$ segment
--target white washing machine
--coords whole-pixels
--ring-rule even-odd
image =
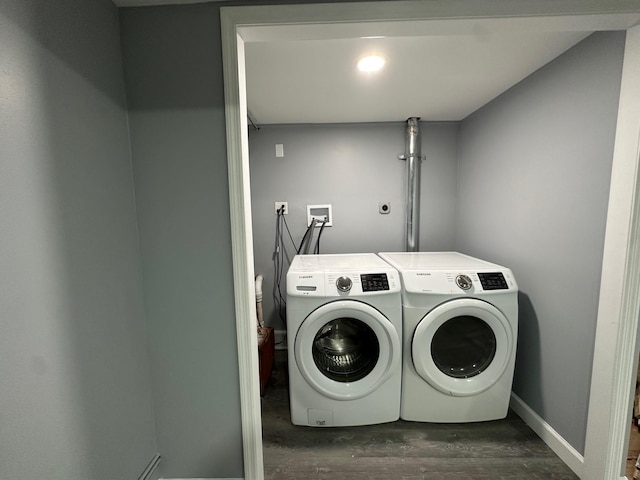
[[[417,252],[413,253],[380,253],[381,257],[398,269],[402,280],[403,314],[403,365],[401,418],[410,421],[457,423],[486,421],[504,418],[508,412],[515,361],[518,323],[517,285],[511,271],[507,268],[455,252]]]
[[[400,278],[397,271],[374,254],[345,254],[341,255],[299,255],[294,257],[287,274],[287,312],[288,356],[291,420],[293,424],[322,427],[366,425],[398,420],[400,411],[402,311]]]

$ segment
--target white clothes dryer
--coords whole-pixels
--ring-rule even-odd
[[[289,389],[291,420],[293,424],[323,427],[366,425],[398,420],[400,411],[402,310],[399,273],[375,254],[343,254],[339,255],[299,255],[294,257],[287,274],[287,314]]]
[[[515,361],[518,323],[518,290],[512,272],[507,268],[456,252],[379,253],[384,260],[399,270],[402,282],[403,322],[403,360],[401,418],[410,421],[457,423],[485,421],[504,418],[508,412]]]

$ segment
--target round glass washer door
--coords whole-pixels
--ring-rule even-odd
[[[401,355],[399,335],[392,323],[378,310],[367,304],[353,300],[340,300],[323,305],[312,312],[303,322],[298,330],[295,341],[295,360],[304,379],[317,391],[327,397],[339,400],[351,400],[361,398],[371,393],[386,381],[394,371],[400,368]]]
[[[464,298],[449,301],[438,306],[429,312],[419,323],[415,330],[411,344],[412,361],[417,373],[433,387],[446,394],[454,396],[469,396],[481,393],[495,384],[503,375],[511,357],[514,341],[511,327],[506,317],[494,306],[486,302],[475,299]]]

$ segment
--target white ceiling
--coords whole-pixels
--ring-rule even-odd
[[[358,38],[256,42],[245,42],[248,111],[252,120],[257,124],[403,121],[414,115],[424,120],[443,121],[461,120],[586,37],[590,32],[568,32],[537,32],[465,35],[390,37],[378,39]],[[356,69],[357,58],[370,53],[380,54],[388,60],[382,72],[365,74]]]
[[[300,21],[301,5],[269,5],[270,19],[246,24],[238,29],[244,41],[246,65],[247,102],[251,120],[257,124],[403,121],[412,116],[434,121],[455,121],[463,119],[595,31],[625,29],[640,22],[640,14],[621,0],[593,4],[581,14],[546,15],[546,9],[554,10],[556,2],[524,0],[533,10],[524,16],[472,17],[446,18],[435,15],[427,20],[407,20],[406,10],[423,4],[414,2],[397,2],[404,8],[394,20],[374,11],[368,21],[359,21],[346,2],[318,6],[313,12],[328,20]],[[360,74],[354,66],[360,56],[372,52],[380,53],[388,60],[385,69],[377,74]],[[204,0],[112,0],[119,7],[169,4],[198,3]],[[385,38],[364,38],[375,35]]]

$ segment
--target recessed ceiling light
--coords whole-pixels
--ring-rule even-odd
[[[360,71],[365,72],[373,72],[381,70],[384,66],[386,62],[384,58],[380,56],[376,55],[371,55],[360,58],[357,63],[357,67]]]

